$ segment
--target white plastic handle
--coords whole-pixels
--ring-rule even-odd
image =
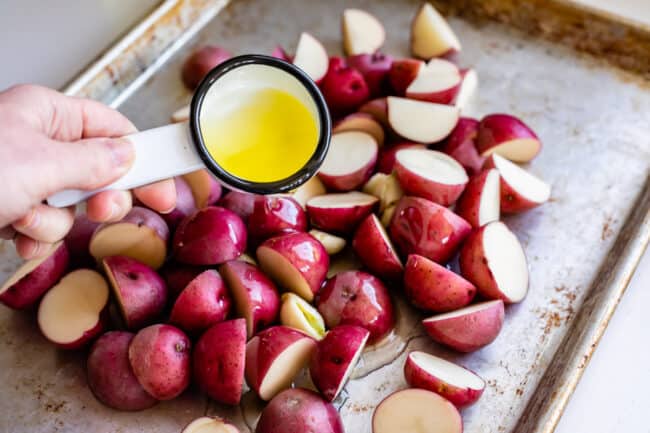
[[[108,190],[127,190],[164,179],[188,173],[205,167],[193,144],[187,122],[169,125],[136,133],[125,137],[133,143],[135,150],[135,160],[130,170],[122,177],[112,184],[94,191],[68,190],[62,191],[51,196],[47,200],[48,204],[55,207],[65,207],[79,203],[101,191]]]

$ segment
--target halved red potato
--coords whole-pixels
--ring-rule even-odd
[[[288,292],[283,294],[281,298],[282,302],[280,312],[280,322],[284,325],[297,329],[317,340],[322,339],[326,332],[324,320],[318,311],[308,302],[299,296],[293,293]]]
[[[267,401],[271,399],[281,391],[290,387],[293,379],[309,361],[317,346],[314,339],[298,330],[285,326],[275,326],[260,332],[247,343],[246,350],[245,375],[246,382],[262,400]]]
[[[385,128],[389,128],[387,105],[387,100],[384,96],[379,98],[373,99],[365,103],[359,108],[359,112],[369,114],[378,122]]]
[[[204,416],[194,420],[183,429],[181,433],[240,433],[239,429],[222,418],[209,416]]]
[[[397,206],[398,205],[394,204],[385,209],[382,213],[380,217],[381,225],[388,229],[392,220],[395,210]]]
[[[433,57],[444,56],[461,50],[461,44],[457,37],[443,16],[428,2],[424,2],[422,6],[416,14],[411,24],[411,51],[413,55],[419,58],[429,59]]]
[[[549,200],[551,193],[551,187],[546,183],[529,172],[497,154],[493,154],[486,162],[486,168],[495,168],[499,171],[500,179],[500,209],[502,213],[510,214],[520,212],[531,209]]]
[[[106,257],[113,256],[127,256],[146,264],[155,269],[161,268],[167,254],[167,244],[169,237],[169,228],[160,215],[148,209],[140,207],[134,207],[120,222],[106,223],[97,228],[90,241],[89,248],[90,252],[95,259],[99,261]]]
[[[175,177],[174,181],[176,193],[176,206],[171,212],[161,215],[172,232],[173,232],[181,221],[188,216],[196,212],[197,208],[194,196],[188,183],[181,177]]]
[[[246,223],[248,220],[254,209],[255,199],[258,195],[245,192],[235,191],[230,191],[223,196],[219,201],[218,206],[228,209],[236,214]]]
[[[390,96],[387,100],[388,110],[388,117],[391,128],[399,135],[408,140],[423,143],[435,143],[447,137],[457,124],[460,112],[458,108],[453,106]]]
[[[357,131],[348,131],[333,134],[328,153],[319,171],[318,176],[327,188],[337,191],[350,191],[358,188],[366,182],[373,172],[377,160],[378,146],[374,138],[368,133]]]
[[[390,236],[403,255],[418,254],[440,263],[446,263],[454,254],[471,231],[471,226],[463,219],[448,209],[423,198],[405,196],[398,203],[391,221],[389,229]]]
[[[89,268],[94,267],[96,263],[89,250],[89,244],[94,233],[101,224],[94,221],[89,220],[85,213],[77,213],[72,227],[64,239],[69,255],[70,268],[75,269],[84,267]]]
[[[485,162],[485,158],[480,156],[476,147],[475,141],[478,134],[478,128],[479,124],[478,120],[471,118],[461,117],[458,123],[454,129],[441,145],[440,150],[452,157],[463,166],[469,175],[473,175],[480,172]]]
[[[378,51],[371,54],[363,54],[348,56],[346,60],[349,66],[360,72],[367,84],[371,97],[380,97],[387,93],[389,89],[388,75],[390,71],[393,61],[392,56]],[[378,140],[381,147],[383,140]]]
[[[194,266],[173,262],[169,262],[160,270],[160,274],[167,284],[169,298],[173,300],[177,298],[180,294],[194,278],[204,271],[206,268],[199,266]]]
[[[447,60],[434,58],[426,66],[410,84],[406,90],[406,95],[408,98],[442,104],[450,104],[455,98],[459,91],[462,79],[459,69],[455,64]]]
[[[270,54],[271,56],[287,62],[291,62],[292,61],[292,57],[287,53],[283,46],[279,45],[277,45]]]
[[[483,296],[493,299],[501,299],[507,303],[517,303],[524,299],[528,290],[529,278],[528,266],[524,251],[516,236],[502,222],[492,222],[482,227],[471,234],[461,249],[459,260],[461,274],[476,286],[478,290]]]
[[[473,108],[472,106],[477,94],[479,81],[478,74],[475,69],[471,68],[460,70],[462,81],[460,87],[453,103],[457,107],[461,110],[461,113],[467,113]]]
[[[38,258],[30,260],[22,264],[9,279],[0,286],[0,302],[14,309],[24,309],[32,306],[53,286],[58,282],[68,268],[69,260],[68,248],[65,242],[60,241],[50,246],[45,254]]]
[[[419,389],[404,389],[393,393],[384,399],[376,408],[372,418],[373,433],[415,432],[420,433],[463,433],[463,428],[462,420],[457,408],[449,401],[437,394],[427,390]]]
[[[395,162],[395,157],[397,152],[403,149],[416,148],[420,148],[424,149],[425,147],[422,143],[406,142],[401,142],[391,146],[381,149],[379,154],[377,166],[377,172],[381,173],[388,174],[392,173],[394,168]]]
[[[65,349],[75,349],[81,347],[100,334],[105,328],[107,320],[106,308],[109,300],[109,288],[104,278],[97,272],[86,269],[81,269],[69,273],[47,292],[41,301],[38,310],[37,319],[40,330],[47,339],[58,346]]]
[[[329,257],[323,245],[310,234],[298,232],[281,235],[268,239],[257,248],[257,257],[263,271],[282,287],[297,294],[311,302],[319,291],[326,276],[329,265]]]
[[[344,238],[333,235],[316,229],[313,229],[308,232],[322,244],[329,255],[333,255],[339,253],[344,249],[346,245],[346,241]]]
[[[423,61],[415,59],[406,58],[404,59],[398,59],[394,60],[388,74],[389,81],[395,95],[400,96],[404,96],[408,87],[424,69],[426,65]]]
[[[404,192],[397,178],[394,174],[375,173],[363,187],[363,192],[369,194],[373,195],[379,199],[379,211],[382,212],[387,208],[397,203],[404,194]]]
[[[352,245],[355,252],[366,267],[377,276],[391,280],[396,280],[400,278],[404,270],[402,263],[386,231],[375,214],[369,214],[359,225],[353,237]]]
[[[424,198],[444,206],[451,206],[462,193],[469,179],[463,167],[455,160],[442,152],[425,149],[410,148],[398,151],[396,155],[395,172],[401,186],[407,194]]]
[[[490,222],[498,221],[500,217],[500,177],[497,169],[488,169],[471,178],[462,194],[456,204],[455,211],[475,228],[480,227]]]
[[[291,197],[285,196],[259,195],[255,197],[253,212],[249,217],[247,223],[248,234],[255,243],[260,242],[272,236],[291,231],[305,231],[307,228],[307,218],[305,212],[299,203]]]
[[[413,388],[425,389],[437,393],[459,407],[471,405],[481,397],[486,385],[483,379],[468,369],[435,356],[421,351],[413,351],[408,356],[404,368],[404,375],[407,383]]]
[[[512,161],[519,162],[527,162],[533,159],[539,152],[542,146],[541,142],[535,133],[521,120],[513,116],[506,114],[491,114],[483,118],[480,123],[477,140],[477,147],[482,157],[487,157],[494,153],[498,154]]]
[[[412,254],[408,256],[404,272],[404,289],[407,297],[412,304],[418,308],[429,311],[444,312],[461,308],[469,304],[476,294],[476,287],[471,283],[447,268],[417,254]]]
[[[222,187],[210,172],[205,169],[203,169],[183,175],[182,177],[189,186],[192,192],[196,206],[199,210],[204,207],[213,205],[220,199],[222,191]]]
[[[307,32],[303,32],[300,36],[293,60],[293,64],[301,69],[318,84],[327,73],[329,62],[329,58],[325,49],[321,42]]]
[[[373,15],[363,10],[359,9],[350,8],[343,11],[342,18],[342,26],[343,48],[346,55],[371,54],[375,52],[381,48],[385,40],[386,34],[382,23]]]
[[[424,328],[433,340],[461,352],[472,352],[493,342],[500,332],[504,321],[504,303],[500,299],[475,304],[458,310],[433,316],[422,321]]]
[[[383,127],[372,115],[367,113],[357,112],[349,115],[340,120],[333,126],[332,133],[335,134],[348,131],[357,131],[364,132],[372,136],[375,140],[378,146],[381,147],[384,145],[385,135]]]
[[[378,203],[378,199],[371,195],[355,191],[346,193],[330,194],[315,197],[309,200],[307,204],[307,209],[313,226],[325,231],[336,233],[349,233],[353,231],[361,220],[371,213]]]
[[[313,177],[296,189],[290,192],[289,195],[291,197],[299,203],[304,209],[308,200],[312,198],[317,196],[326,194],[327,190],[317,175]]]

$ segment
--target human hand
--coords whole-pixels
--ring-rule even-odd
[[[134,151],[130,141],[118,138],[137,131],[132,123],[120,113],[96,101],[66,96],[48,88],[31,85],[18,85],[0,93],[0,204],[0,238],[14,239],[18,254],[26,259],[37,257],[45,251],[47,246],[63,238],[71,228],[74,220],[74,208],[55,208],[44,204],[43,200],[54,193],[66,189],[92,190],[110,184],[126,173],[133,162]],[[132,207],[131,193],[127,191],[103,191],[87,200],[87,217],[98,222],[121,220]],[[162,213],[174,210],[176,194],[173,180],[166,180],[136,189],[132,192],[145,205]]]

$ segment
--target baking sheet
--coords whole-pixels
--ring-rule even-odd
[[[551,431],[596,342],[648,240],[648,180],[650,168],[650,93],[646,88],[623,78],[619,71],[600,65],[562,46],[544,42],[499,25],[484,24],[479,27],[457,18],[450,21],[464,45],[459,63],[477,68],[481,89],[473,109],[475,115],[504,111],[520,116],[535,129],[545,145],[541,154],[528,167],[553,185],[552,201],[526,214],[504,219],[523,242],[531,267],[531,288],[523,303],[508,308],[503,331],[493,344],[471,355],[459,356],[438,346],[425,337],[417,321],[404,316],[400,332],[408,336],[408,350],[420,349],[445,356],[474,370],[489,383],[481,401],[463,412],[466,432]],[[4,385],[0,392],[0,431],[50,432],[54,431],[175,432],[192,419],[205,413],[220,414],[236,421],[247,432],[244,415],[254,419],[254,399],[246,398],[243,407],[226,408],[210,403],[195,390],[141,413],[120,413],[101,406],[86,388],[82,353],[68,353],[54,349],[40,335],[32,316],[2,308],[0,312],[0,374]],[[238,53],[269,53],[277,43],[293,49],[300,31],[307,30],[322,40],[331,54],[340,50],[339,14],[349,3],[344,1],[238,0],[226,7],[185,46],[180,47],[184,32],[174,34],[175,45],[158,41],[159,53],[169,59],[164,65],[143,63],[135,86],[126,73],[119,90],[99,91],[90,82],[75,91],[93,94],[108,103],[122,102],[119,108],[141,128],[163,125],[171,113],[191,98],[180,82],[181,62],[195,44],[219,43]],[[405,386],[402,373],[405,352],[392,363],[351,381],[339,403],[347,432],[369,433],[371,413],[378,402],[392,391]],[[359,0],[354,5],[375,13],[386,25],[388,36],[385,51],[394,55],[408,55],[408,25],[418,5],[417,1]],[[0,243],[0,279],[4,278],[19,264],[9,245]],[[181,11],[198,3],[218,10],[217,2],[179,2]],[[131,56],[138,57],[146,45],[125,45]],[[366,358],[360,370],[369,370],[376,356]],[[186,29],[193,25],[191,20],[183,23]],[[404,349],[395,344],[390,350]]]

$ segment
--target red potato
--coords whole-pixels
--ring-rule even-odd
[[[192,190],[187,182],[181,177],[175,177],[174,180],[176,192],[176,207],[169,213],[161,215],[171,230],[174,230],[183,219],[197,211],[197,208]]]
[[[313,226],[325,231],[336,233],[344,234],[352,232],[361,221],[374,210],[378,203],[378,199],[371,195],[362,193],[355,191],[337,194],[328,194],[310,199],[307,204],[307,209]]]
[[[218,205],[235,213],[246,223],[253,212],[257,195],[249,193],[237,191],[230,191],[219,200]]]
[[[319,291],[325,279],[329,265],[329,257],[323,245],[312,236],[306,233],[297,232],[282,235],[268,239],[257,248],[257,257],[263,271],[282,287],[295,293],[310,302]]]
[[[137,380],[129,363],[128,352],[129,346],[134,336],[131,332],[112,331],[104,334],[96,340],[90,350],[86,363],[88,385],[94,396],[105,405],[114,409],[125,411],[140,411],[154,406],[158,401],[147,393]]]
[[[436,393],[421,389],[406,389],[395,392],[384,399],[376,408],[372,418],[373,433],[417,432],[422,433],[463,433],[462,419],[456,407],[450,402]]]
[[[331,190],[338,191],[350,191],[358,188],[366,182],[372,174],[377,160],[378,146],[374,138],[368,133],[357,131],[339,132],[332,135],[329,151],[319,171],[318,176],[325,186]]]
[[[411,148],[399,150],[396,154],[396,159],[394,171],[402,188],[407,194],[424,198],[444,206],[451,206],[462,193],[469,179],[463,167],[451,157],[441,152],[425,149]]]
[[[478,74],[474,68],[460,70],[462,81],[458,92],[453,103],[457,107],[461,110],[462,113],[468,112],[472,106],[478,91],[478,85],[479,83]]]
[[[528,290],[529,278],[528,266],[524,251],[516,236],[502,222],[492,222],[473,232],[467,239],[460,252],[459,260],[461,275],[474,284],[482,296],[492,299],[501,299],[507,303],[516,303],[523,300]]]
[[[346,115],[355,111],[363,104],[368,101],[370,95],[368,86],[362,74],[358,71],[348,66],[344,59],[334,57],[329,60],[329,68],[320,86],[324,97],[333,116],[338,117]]]
[[[236,405],[240,403],[244,378],[244,374],[246,351],[246,323],[244,319],[235,319],[214,324],[199,338],[194,349],[192,361],[194,380],[209,397],[218,402],[230,405]]]
[[[316,229],[313,229],[308,232],[322,244],[326,251],[330,256],[336,254],[340,252],[344,249],[346,245],[346,241],[344,238],[333,235]]]
[[[313,197],[325,194],[327,192],[324,185],[318,177],[319,176],[313,176],[306,182],[296,189],[291,192],[289,196],[296,200],[305,210],[307,201]]]
[[[457,37],[443,16],[429,3],[425,2],[416,14],[411,24],[411,52],[415,57],[427,59],[434,57],[446,56],[461,50],[461,44]]]
[[[114,256],[103,259],[103,268],[107,276],[127,327],[132,330],[136,330],[152,323],[161,316],[167,301],[167,290],[164,280],[151,268],[146,265],[128,257],[120,256]]]
[[[180,294],[176,300],[171,311],[169,322],[190,334],[195,334],[203,331],[212,325],[226,319],[230,311],[232,302],[224,281],[216,270],[206,270],[194,278]]]
[[[444,312],[458,309],[468,305],[476,295],[476,287],[452,271],[420,255],[412,254],[408,256],[404,272],[404,288],[406,296],[413,305],[420,309],[438,312]]]
[[[280,311],[280,320],[283,325],[299,330],[310,336],[316,340],[320,340],[325,334],[325,324],[323,319],[319,312],[309,303],[294,293],[284,293],[282,296],[282,303]]]
[[[180,294],[194,278],[203,272],[205,268],[198,266],[194,266],[171,262],[166,264],[161,270],[160,274],[165,281],[168,291],[169,300],[175,300]]]
[[[263,409],[254,433],[278,433],[280,427],[282,433],[344,433],[344,428],[340,416],[335,407],[313,391],[301,388],[291,388],[280,393]]]
[[[456,204],[455,212],[467,221],[475,228],[480,227],[490,222],[498,221],[500,217],[500,177],[497,169],[488,169],[471,178],[462,194]]]
[[[387,99],[384,97],[373,99],[365,103],[359,107],[359,112],[369,114],[385,128],[389,128],[388,116],[387,107]]]
[[[183,175],[182,177],[191,189],[194,198],[195,206],[199,209],[203,208],[207,206],[211,206],[218,202],[222,193],[222,187],[211,173],[205,169],[200,170]]]
[[[385,134],[382,125],[370,114],[357,112],[349,115],[340,120],[333,126],[332,133],[335,134],[348,131],[358,131],[367,133],[373,137],[379,147],[383,146],[385,139]]]
[[[513,116],[505,114],[492,114],[485,117],[481,120],[476,141],[478,150],[483,157],[487,157],[494,153],[496,153],[512,161],[519,162],[529,162],[538,154],[541,149],[541,142],[533,131],[521,120]]]
[[[376,52],[371,54],[362,54],[350,56],[347,59],[348,65],[357,70],[362,74],[368,86],[371,97],[378,97],[387,94],[389,90],[388,76],[393,60],[391,56],[380,52]]]
[[[68,251],[71,268],[94,267],[96,263],[89,251],[89,247],[90,241],[95,231],[101,224],[90,220],[84,212],[76,215],[73,226],[64,239]]]
[[[253,238],[256,243],[278,234],[294,231],[305,231],[307,228],[307,218],[305,212],[298,202],[291,197],[279,196],[260,195],[255,197],[254,206],[253,211],[248,219],[247,225],[249,236]]]
[[[367,268],[376,275],[387,280],[396,280],[400,278],[404,270],[402,263],[395,249],[384,228],[376,215],[370,214],[358,227],[353,238],[352,245],[355,252],[360,259]]]
[[[392,205],[387,208],[384,211],[381,215],[380,220],[382,224],[385,228],[389,227],[396,208],[398,206],[394,205]]]
[[[395,156],[397,152],[403,149],[419,148],[423,149],[426,147],[420,143],[406,142],[402,142],[393,146],[382,148],[379,155],[377,166],[377,172],[382,173],[388,174],[392,173],[394,168],[395,162]]]
[[[320,41],[308,33],[302,32],[300,36],[293,60],[293,64],[301,69],[317,84],[322,81],[328,71],[328,63],[329,59],[326,50]]]
[[[199,49],[193,53],[186,59],[182,69],[182,79],[184,83],[189,90],[194,90],[205,76],[215,67],[232,57],[232,53],[228,50],[219,46],[211,45],[207,45]]]
[[[480,398],[485,388],[485,382],[479,376],[467,369],[438,357],[419,351],[413,351],[408,356],[404,368],[404,376],[410,387],[428,390],[437,393],[458,407],[464,407],[472,404]]]
[[[462,81],[462,76],[457,66],[453,63],[447,60],[441,59],[432,59],[426,66],[410,84],[406,90],[406,96],[409,98],[436,103],[445,104],[449,104],[453,102],[459,91]]]
[[[310,376],[315,386],[328,401],[333,401],[338,395],[347,381],[363,351],[370,334],[368,330],[358,326],[346,325],[341,325],[330,330],[327,334],[318,344],[316,349],[313,353],[310,365]]]
[[[261,329],[275,322],[278,316],[280,305],[280,301],[277,289],[271,280],[256,266],[239,260],[234,260],[221,265],[220,271],[230,291],[233,298],[237,315],[246,319],[247,333],[250,338]]]
[[[385,41],[386,35],[385,30],[381,22],[375,16],[363,10],[350,8],[343,11],[342,18],[342,26],[343,48],[346,55],[372,54],[381,48]]]
[[[37,319],[40,330],[47,339],[62,349],[75,349],[81,347],[100,334],[105,329],[107,320],[107,308],[109,297],[109,288],[103,277],[97,272],[86,269],[81,269],[69,273],[47,292],[41,301],[38,310]]]
[[[388,175],[381,173],[375,173],[371,179],[364,185],[362,192],[373,195],[379,199],[379,211],[382,212],[387,208],[397,203],[404,194],[404,192],[399,183],[396,176],[392,173]]]
[[[92,256],[98,261],[110,256],[126,256],[139,261],[155,269],[160,268],[164,262],[167,255],[167,243],[169,239],[169,229],[165,221],[156,213],[148,209],[140,207],[133,207],[129,213],[119,222],[101,224],[97,229],[90,240],[89,249]]]
[[[493,342],[500,332],[504,321],[504,303],[500,299],[475,304],[452,312],[436,315],[422,321],[423,326],[432,339],[437,342],[445,345],[460,352],[471,352],[479,349]]]
[[[360,271],[344,271],[338,273],[325,284],[321,292],[316,306],[330,329],[340,325],[353,325],[362,327],[368,330],[370,334],[368,343],[373,344],[378,342],[393,329],[395,322],[394,308],[387,288],[379,279],[370,274]]]
[[[205,207],[181,222],[177,229],[173,239],[174,255],[177,260],[183,263],[195,265],[209,265],[220,264],[230,260],[235,259],[243,253],[246,247],[247,235],[245,224],[238,215],[222,207]]]
[[[387,98],[389,123],[392,129],[400,136],[408,140],[423,143],[435,143],[447,137],[455,127],[458,121],[460,113],[459,109],[453,106],[390,96]]]
[[[481,170],[486,159],[478,154],[475,141],[478,134],[478,130],[479,122],[475,119],[471,118],[461,117],[456,126],[442,144],[440,150],[453,158],[464,167],[469,175],[473,175],[478,174]]]
[[[47,251],[43,256],[28,261],[22,264],[9,279],[0,286],[0,302],[14,309],[24,309],[32,306],[53,286],[59,281],[68,268],[69,258],[67,243],[59,242],[49,247]]]
[[[463,219],[448,209],[425,199],[414,197],[406,196],[401,199],[396,208],[389,229],[390,237],[404,255],[413,254],[418,254],[440,263],[446,263],[454,254],[471,231],[471,226]]]
[[[389,70],[388,78],[395,95],[400,96],[404,96],[408,87],[412,83],[425,67],[425,63],[420,60],[406,58],[408,59],[400,59],[392,61],[390,72]]]
[[[271,56],[287,62],[292,62],[292,58],[286,52],[284,48],[280,45],[279,45],[275,47],[271,53]]]
[[[181,433],[240,433],[239,429],[222,418],[209,416],[204,416],[194,420],[183,429]]]
[[[246,348],[245,376],[247,384],[256,392],[261,399],[267,401],[271,399],[281,391],[290,388],[292,380],[309,361],[316,348],[316,341],[309,336],[295,329],[284,326],[274,326],[259,333],[248,342]]]
[[[486,168],[495,168],[499,171],[500,181],[500,211],[506,214],[510,214],[522,212],[538,206],[549,200],[551,193],[551,187],[545,182],[513,163],[497,154],[493,154],[486,162]]]
[[[136,377],[147,393],[159,400],[170,400],[178,396],[189,386],[191,373],[190,369],[191,345],[189,338],[179,329],[173,326],[165,324],[157,324],[141,329],[134,337],[129,347],[128,354],[130,364]]]

